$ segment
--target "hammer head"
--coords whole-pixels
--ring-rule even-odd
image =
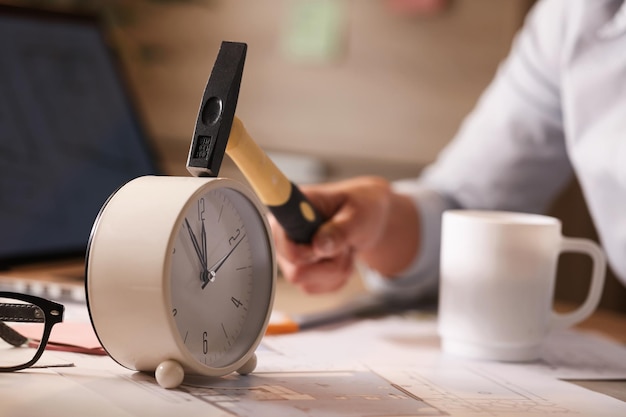
[[[217,176],[225,153],[235,113],[240,87],[247,48],[246,43],[222,42],[213,68],[205,89],[198,115],[187,162],[187,170],[194,176]]]

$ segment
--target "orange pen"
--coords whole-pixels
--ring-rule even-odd
[[[293,333],[303,330],[318,327],[325,325],[334,324],[361,317],[377,315],[404,310],[414,307],[413,302],[408,303],[404,303],[396,301],[392,303],[389,299],[371,294],[362,294],[343,304],[338,307],[318,312],[290,316],[279,311],[273,312],[265,334],[270,335]]]

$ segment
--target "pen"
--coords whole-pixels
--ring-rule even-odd
[[[399,301],[372,294],[362,294],[355,297],[344,304],[334,308],[317,312],[295,315],[287,315],[280,312],[273,312],[272,317],[266,331],[266,335],[287,334],[331,324],[336,324],[353,319],[361,317],[368,317],[406,310],[417,307],[418,303],[414,300]]]

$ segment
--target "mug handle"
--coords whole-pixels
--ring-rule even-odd
[[[572,312],[566,313],[557,313],[553,311],[551,325],[551,329],[561,329],[569,327],[580,322],[590,316],[599,304],[605,279],[606,262],[606,258],[601,248],[594,242],[590,240],[582,238],[573,238],[563,237],[561,242],[560,253],[567,252],[584,253],[590,256],[593,262],[592,277],[589,293],[581,306]]]

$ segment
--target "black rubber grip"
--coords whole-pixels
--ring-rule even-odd
[[[270,211],[285,230],[288,237],[296,243],[307,244],[311,242],[315,233],[324,221],[318,212],[295,184],[291,183],[291,191],[290,196],[287,202],[280,206],[269,206]],[[308,205],[310,208],[310,213],[313,217],[312,220],[307,219],[302,210],[303,205]]]

